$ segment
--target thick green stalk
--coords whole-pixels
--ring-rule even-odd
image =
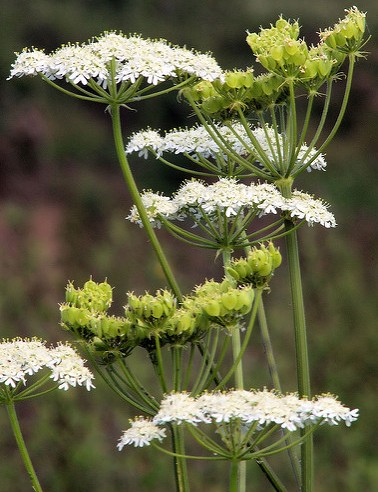
[[[292,221],[287,220],[285,223],[285,228],[287,232],[286,243],[292,303],[296,356],[297,382],[298,392],[300,397],[311,397],[310,374],[305,313],[302,284],[301,275],[298,243],[296,230]],[[313,488],[313,439],[312,434],[306,437],[301,447],[301,487],[302,492],[312,492]],[[284,197],[290,198],[293,179],[288,178],[277,181],[276,184]],[[301,437],[306,432],[301,429]]]
[[[258,315],[259,323],[263,345],[265,350],[274,389],[282,393],[282,389],[277,366],[273,350],[273,348],[267,322],[264,306],[262,297],[258,306]],[[294,449],[290,446],[288,453],[293,472],[298,487],[300,483],[300,468],[297,456]],[[287,443],[289,444],[293,442],[289,432],[287,435]]]
[[[261,297],[258,307],[258,317],[262,340],[267,359],[270,374],[273,382],[273,386],[277,391],[282,392],[276,361],[274,355],[266,317],[263,300]]]
[[[230,486],[229,488],[230,492],[239,492],[239,473],[240,461],[236,460],[232,460],[230,466]]]
[[[298,391],[300,397],[311,397],[309,362],[307,340],[305,315],[301,277],[298,244],[296,231],[294,231],[286,236],[287,251],[291,290],[296,352],[297,377]],[[301,483],[303,492],[311,492],[313,489],[313,438],[311,433],[305,440],[301,447]],[[293,226],[292,222],[287,221],[286,228],[289,233]],[[305,433],[302,429],[301,434]]]
[[[183,430],[183,426],[171,426],[172,438],[172,446],[174,454],[174,464],[175,474],[176,488],[177,492],[190,492],[189,480],[188,478],[187,461],[185,457],[184,441]]]
[[[22,458],[23,462],[33,486],[33,490],[36,492],[43,492],[29,455],[25,442],[23,438],[21,430],[15,409],[14,402],[9,400],[6,405],[7,410],[13,432],[15,438]]]
[[[235,492],[246,492],[246,461],[239,461],[235,462],[233,461],[231,465],[231,482],[230,490],[235,490]],[[239,327],[235,327],[232,332],[232,349],[234,362],[238,360],[239,355],[241,351],[241,344],[240,329]],[[242,361],[240,358],[235,369],[235,389],[244,389],[244,383]],[[224,267],[227,267],[230,263],[231,257],[231,253],[229,249],[222,250]],[[232,483],[236,480],[233,477],[235,473],[235,466],[237,469],[237,488],[231,488],[236,485]]]
[[[294,323],[297,364],[298,392],[300,397],[311,397],[310,385],[309,364],[307,345],[307,340],[305,314],[302,287],[297,236],[296,231],[294,231],[286,236],[287,251],[290,279],[293,313]],[[286,228],[289,233],[292,226],[291,221],[287,221]]]
[[[137,208],[141,220],[147,235],[156,254],[170,287],[179,301],[182,299],[182,294],[158,239],[151,225],[141,198],[128,162],[125,152],[121,129],[120,112],[120,108],[118,104],[111,105],[111,113],[115,146],[117,154],[124,178],[127,185],[134,204]]]
[[[120,105],[115,103],[111,105],[111,113],[114,139],[116,151],[123,174],[126,183],[133,201],[138,211],[143,226],[154,250],[170,287],[179,301],[182,301],[182,294],[159,241],[151,225],[149,220],[126,156],[124,146],[122,135],[120,115]],[[187,474],[186,460],[177,456],[174,461],[176,484],[178,492],[189,492],[188,473]],[[178,454],[183,454],[184,446],[181,431],[174,428],[172,429],[173,445],[173,451]]]

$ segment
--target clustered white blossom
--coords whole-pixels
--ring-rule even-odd
[[[255,209],[259,217],[268,214],[276,214],[280,211],[288,213],[293,218],[304,220],[310,225],[318,223],[328,228],[337,226],[333,215],[328,209],[328,204],[306,193],[294,190],[291,198],[285,198],[273,184],[265,183],[252,183],[248,185],[241,183],[231,178],[220,178],[217,182],[208,185],[200,180],[194,180],[186,181],[176,193],[171,198],[151,191],[146,191],[141,195],[149,220],[154,227],[160,227],[162,218],[169,220],[183,220],[188,217],[202,218],[206,215],[209,218],[216,216],[219,212],[224,213],[227,217],[238,216],[241,212]],[[141,225],[139,214],[135,206],[133,206],[128,217],[130,221]]]
[[[127,36],[122,33],[106,32],[85,44],[72,44],[65,45],[50,54],[36,48],[26,49],[19,53],[13,64],[9,78],[40,74],[51,80],[64,79],[73,84],[87,85],[91,79],[104,88],[108,87],[110,81],[114,76],[117,83],[124,82],[134,83],[142,76],[147,83],[155,85],[172,77],[176,78],[183,75],[193,75],[202,79],[212,81],[222,76],[222,71],[215,60],[211,55],[200,53],[170,44],[164,40],[144,39],[138,35]],[[110,70],[113,59],[115,63],[115,74]]]
[[[71,386],[84,386],[88,390],[95,387],[92,382],[94,377],[90,370],[85,366],[85,362],[73,348],[68,344],[63,344],[59,343],[56,347],[47,347],[45,342],[36,338],[30,339],[15,338],[11,340],[3,340],[0,344],[0,385],[4,385],[10,388],[15,389],[19,384],[26,385],[28,376],[32,376],[45,368],[51,371],[50,379],[58,383],[58,389],[66,390]]]
[[[165,436],[163,432],[165,424],[189,424],[195,426],[202,424],[220,424],[236,421],[246,426],[257,424],[256,431],[271,425],[276,425],[291,432],[312,425],[320,424],[337,425],[343,421],[348,428],[358,417],[358,409],[351,409],[345,406],[334,396],[329,394],[316,396],[312,399],[300,398],[294,393],[283,395],[265,389],[261,391],[234,390],[225,392],[205,393],[195,398],[186,393],[173,393],[166,396],[161,403],[160,409],[153,419],[139,417],[134,420],[130,420],[131,427],[123,433],[117,446],[120,451],[126,445],[142,446],[149,445],[155,439],[162,440]]]
[[[220,155],[227,159],[223,150],[202,125],[198,125],[191,128],[177,129],[166,132],[164,136],[160,135],[158,131],[150,129],[137,132],[132,135],[126,147],[126,154],[137,152],[140,157],[147,158],[149,151],[153,151],[159,158],[166,152],[176,154],[187,154],[194,157],[199,156],[206,158],[215,158]],[[281,134],[275,132],[273,128],[267,125],[263,127],[249,128],[261,148],[256,147],[242,124],[234,121],[231,128],[225,125],[214,125],[214,133],[216,138],[223,141],[223,145],[227,145],[236,155],[246,156],[252,152],[254,160],[262,161],[262,153],[273,164],[277,164],[283,157],[284,142]],[[297,153],[296,166],[307,166],[307,170],[325,170],[327,164],[323,155],[314,148],[310,150],[306,144],[302,144]]]

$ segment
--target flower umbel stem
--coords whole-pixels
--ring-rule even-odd
[[[287,251],[289,267],[292,301],[294,321],[297,371],[298,391],[300,397],[311,397],[309,363],[307,341],[306,327],[304,307],[298,248],[296,230],[293,233],[286,236]],[[311,492],[313,488],[313,438],[311,433],[307,438],[301,447],[302,479],[302,492]],[[293,224],[289,221],[285,226],[289,231]]]
[[[148,218],[132,173],[126,156],[122,136],[120,114],[120,107],[118,103],[111,106],[111,114],[115,147],[124,178],[127,185],[133,201],[137,208],[146,233],[157,256],[168,283],[178,300],[182,298],[181,292],[159,241],[152,227]]]
[[[15,408],[14,402],[11,399],[6,405],[7,410],[10,422],[14,436],[16,441],[25,467],[30,479],[32,483],[33,489],[36,492],[43,492],[43,491],[34,468],[32,463],[24,440],[19,423]]]

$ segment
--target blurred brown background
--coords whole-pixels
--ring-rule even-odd
[[[0,25],[0,337],[36,335],[53,342],[69,336],[59,328],[58,303],[62,301],[67,280],[75,280],[79,285],[91,276],[100,281],[106,277],[115,288],[116,303],[121,307],[127,290],[156,289],[165,284],[142,230],[125,222],[130,203],[113,150],[109,118],[102,107],[72,100],[50,88],[38,78],[6,81],[15,52],[28,45],[51,50],[63,43],[85,40],[104,31],[115,29],[152,37],[163,37],[174,43],[212,52],[224,68],[243,67],[254,64],[244,34],[275,21],[281,12],[286,18],[299,18],[306,41],[317,42],[316,31],[334,24],[349,6],[344,0],[325,1],[205,0],[80,0],[1,0]],[[377,320],[377,178],[378,134],[377,47],[378,4],[365,0],[356,6],[368,12],[368,25],[372,38],[367,47],[368,59],[358,62],[347,114],[336,139],[327,150],[328,172],[307,174],[301,178],[300,187],[330,201],[339,225],[336,230],[304,229],[300,232],[314,392],[331,391],[352,407],[361,408],[361,419],[350,429],[323,429],[317,435],[317,492],[374,490],[378,479],[376,444],[377,366],[378,341]],[[90,395],[78,390],[21,405],[19,410],[26,436],[46,491],[59,492],[173,490],[165,459],[150,450],[118,452],[114,446],[133,411],[122,404],[97,380],[98,389]],[[292,346],[286,341],[290,338],[289,298],[284,267],[274,280],[268,302],[275,347],[285,390],[295,389]],[[124,116],[126,133],[148,126],[166,128],[194,123],[185,104],[178,104],[174,96],[141,105]],[[211,254],[192,250],[161,234],[183,287],[188,290],[205,277],[220,276],[220,268]],[[0,492],[30,490],[9,431],[0,432]],[[139,186],[172,193],[184,177],[151,161],[132,160]],[[191,465],[194,492],[219,492],[224,490],[224,465],[210,466],[197,463]],[[257,470],[252,470],[250,491],[268,490]],[[342,81],[334,102],[335,112],[342,93]],[[7,425],[5,411],[0,412],[1,429]],[[255,368],[257,385],[267,383]],[[251,368],[261,362],[251,354]]]

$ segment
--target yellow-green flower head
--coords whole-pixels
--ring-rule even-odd
[[[259,248],[253,247],[246,258],[240,258],[232,261],[226,269],[226,273],[233,278],[240,284],[250,284],[254,287],[263,287],[267,285],[275,269],[279,267],[282,261],[282,258],[278,248],[275,248],[271,241],[268,246],[262,245]]]
[[[366,26],[366,14],[358,10],[355,6],[345,11],[347,15],[331,28],[320,32],[320,38],[331,48],[346,53],[358,53],[358,52],[364,43],[364,37]]]
[[[144,321],[154,323],[168,318],[172,316],[176,309],[177,300],[172,293],[166,290],[158,291],[155,296],[148,293],[141,296],[137,296],[132,293],[128,293],[127,300],[127,304],[125,307],[126,314],[130,319],[134,319],[136,323]]]
[[[106,32],[96,38],[91,40],[86,44],[70,44],[63,46],[50,54],[46,54],[41,50],[33,48],[24,50],[18,54],[16,60],[13,64],[9,78],[40,74],[51,80],[64,79],[68,82],[75,85],[87,85],[92,81],[106,89],[113,82],[119,83],[128,82],[132,84],[140,79],[145,80],[147,84],[156,85],[170,78],[187,77],[194,76],[198,78],[211,81],[222,76],[222,71],[212,56],[172,45],[164,40],[143,39],[140,35],[126,35],[114,32]],[[116,66],[110,66],[114,60]]]
[[[76,289],[71,281],[66,288],[66,302],[72,306],[93,312],[104,312],[108,310],[112,303],[112,288],[107,282],[97,283],[91,279],[85,283],[83,289]]]
[[[201,308],[209,319],[223,326],[232,326],[236,324],[240,318],[246,314],[251,310],[254,297],[254,292],[252,288],[248,286],[241,288],[236,288],[227,281],[220,283],[213,281],[208,281],[197,287],[192,297],[194,303],[197,307]]]
[[[326,44],[322,43],[316,46],[312,46],[309,51],[308,57],[303,66],[301,73],[302,81],[306,84],[306,81],[311,88],[312,84],[316,87],[321,85],[326,79],[328,79],[333,72],[339,65],[334,57],[330,55],[333,54]]]
[[[275,24],[268,29],[261,28],[260,33],[249,33],[247,36],[247,42],[256,56],[256,59],[268,70],[279,74],[285,77],[290,76],[297,75],[300,69],[306,61],[308,54],[308,48],[304,40],[298,39],[299,31],[299,25],[297,21],[291,22],[280,17]]]

